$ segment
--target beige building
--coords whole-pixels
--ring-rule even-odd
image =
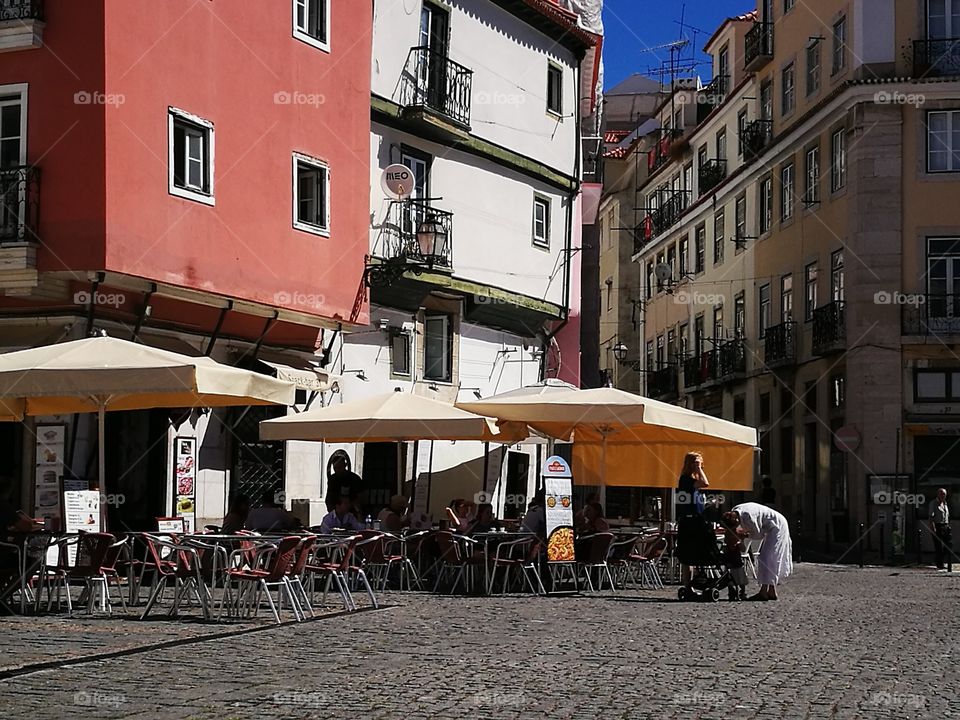
[[[897,533],[914,539],[917,519],[939,485],[960,492],[960,185],[960,0],[822,0],[814,10],[788,0],[761,0],[751,12],[723,23],[704,48],[713,58],[713,81],[704,87],[678,85],[658,110],[658,129],[639,138],[625,151],[646,161],[636,180],[641,213],[633,233],[620,233],[640,273],[640,326],[634,336],[620,338],[623,363],[601,353],[621,386],[756,426],[762,431],[760,473],[771,478],[779,507],[803,537],[848,546],[865,533],[865,547],[888,552]]]

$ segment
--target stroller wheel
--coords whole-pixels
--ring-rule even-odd
[[[720,596],[720,592],[718,588],[713,588],[709,594],[709,598],[711,602],[715,602],[719,601]]]
[[[690,593],[686,587],[682,586],[678,590],[678,598],[682,603],[690,599]]]

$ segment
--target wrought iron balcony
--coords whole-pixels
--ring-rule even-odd
[[[43,4],[42,0],[0,0],[0,21],[4,21],[17,20],[21,21],[30,20],[43,20]]]
[[[835,301],[814,310],[812,320],[813,324],[812,341],[813,354],[822,355],[841,350],[845,348],[846,340],[845,301]]]
[[[715,107],[723,103],[726,98],[728,92],[729,78],[727,75],[718,75],[707,85],[700,90],[700,97],[698,100],[698,104]]]
[[[453,213],[435,208],[427,201],[406,200],[391,202],[385,219],[380,227],[380,233],[371,255],[379,261],[368,265],[369,285],[391,284],[409,270],[419,275],[425,270],[452,271],[452,231]]]
[[[692,389],[713,381],[717,376],[717,355],[716,350],[711,349],[696,355],[684,361],[684,388]]]
[[[744,56],[745,68],[747,72],[754,72],[765,66],[773,57],[774,24],[769,22],[755,22],[753,26],[745,35],[745,51]]]
[[[648,175],[653,173],[671,160],[671,147],[676,139],[680,137],[683,133],[683,129],[661,129],[653,146],[647,153]]]
[[[960,294],[926,294],[906,296],[915,302],[901,304],[902,331],[904,335],[936,336],[960,335]]]
[[[772,136],[772,121],[765,119],[758,119],[746,124],[743,128],[741,132],[740,138],[743,156],[748,162],[756,159],[770,143]]]
[[[473,71],[426,47],[413,47],[409,53],[403,77],[402,103],[404,107],[428,111],[465,128],[470,128]]]
[[[32,166],[20,166],[7,169],[0,170],[0,244],[34,242],[38,241],[40,169]]]
[[[701,196],[711,191],[726,178],[726,160],[714,159],[708,161],[699,167],[698,172],[698,183],[699,193]]]
[[[667,366],[651,372],[647,376],[647,392],[648,396],[654,399],[666,399],[678,397],[679,391],[678,383],[679,377],[678,368],[675,366]]]
[[[745,375],[746,371],[746,346],[742,337],[720,343],[716,351],[716,379],[729,380]]]
[[[918,40],[913,42],[914,66],[914,76],[927,78],[956,76],[960,75],[960,38]]]
[[[796,363],[796,323],[792,321],[788,321],[766,328],[764,336],[764,363],[771,368],[790,365]]]

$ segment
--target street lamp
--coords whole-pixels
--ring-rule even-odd
[[[613,352],[614,356],[618,362],[623,363],[627,356],[628,352],[628,348],[622,341],[618,341],[613,348]]]
[[[442,250],[446,247],[447,233],[435,215],[431,213],[417,226],[416,236],[418,247],[421,257],[432,259],[437,253],[438,248]]]

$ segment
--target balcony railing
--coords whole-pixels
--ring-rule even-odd
[[[38,240],[40,169],[32,166],[21,166],[0,170],[0,244],[34,242]]]
[[[960,295],[956,294],[927,294],[906,296],[914,301],[901,305],[902,327],[903,335],[939,336],[944,335],[960,335]]]
[[[739,338],[722,342],[716,350],[717,361],[716,366],[716,379],[728,380],[746,374],[746,347],[743,338]]]
[[[684,385],[688,390],[712,381],[717,377],[717,351],[710,349],[685,360],[683,365],[684,373]]]
[[[647,376],[647,390],[648,396],[654,399],[662,399],[676,397],[679,393],[678,381],[679,377],[677,366],[667,366],[651,372]]]
[[[844,301],[834,301],[813,311],[812,349],[814,354],[820,355],[842,350],[846,343],[845,305]]]
[[[792,321],[787,321],[774,326],[767,328],[764,335],[764,362],[770,368],[796,363],[796,323]]]
[[[741,131],[740,139],[745,160],[751,161],[757,158],[770,143],[772,136],[772,122],[767,119],[758,119],[746,124]]]
[[[464,127],[470,127],[473,71],[453,61],[441,53],[436,52],[427,47],[415,47],[410,50],[404,73],[403,92],[403,105],[408,108],[426,109],[442,116]]]
[[[749,72],[755,72],[767,64],[773,58],[774,23],[764,22],[755,22],[753,26],[745,35],[745,53],[744,57],[745,69]]]
[[[372,255],[385,260],[430,266],[443,270],[452,270],[452,235],[453,213],[432,207],[429,202],[412,200],[391,202],[387,215],[380,229],[380,234]],[[425,253],[420,241],[428,233],[435,242],[432,252]]]
[[[726,178],[726,160],[714,159],[708,161],[699,167],[698,174],[698,186],[700,195],[704,195],[712,190]]]
[[[914,61],[914,77],[947,77],[960,75],[960,38],[949,38],[947,39],[917,40],[913,43]]]
[[[0,0],[0,21],[21,20],[43,20],[43,4],[42,0]]]
[[[664,129],[660,131],[654,146],[647,153],[648,173],[651,174],[667,163],[671,160],[671,154],[670,150],[673,142],[683,134],[683,130],[679,129]]]

